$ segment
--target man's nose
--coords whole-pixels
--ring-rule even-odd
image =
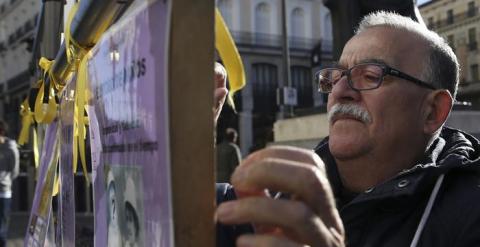
[[[330,97],[334,99],[339,102],[345,102],[356,101],[360,99],[360,92],[350,87],[347,76],[345,75],[344,75],[333,86]]]

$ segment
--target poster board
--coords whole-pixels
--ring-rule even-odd
[[[74,105],[76,82],[76,77],[73,77],[67,84],[62,92],[59,104],[59,117],[58,115],[60,133],[59,136],[60,148],[59,169],[58,171],[61,182],[59,188],[59,203],[57,215],[57,242],[58,246],[75,246],[75,229],[76,225],[75,210],[74,170],[73,165],[74,110]]]
[[[122,244],[137,246],[214,246],[214,228],[213,215],[214,211],[213,126],[213,31],[214,1],[170,0],[135,1],[124,17],[104,34],[92,51],[92,56],[88,64],[91,97],[88,103],[92,157],[92,180],[94,184],[95,231],[94,236],[95,246],[118,246]]]
[[[28,223],[24,241],[24,246],[32,247],[47,246],[55,243],[52,234],[53,224],[50,224],[52,220],[52,197],[54,185],[54,179],[57,168],[58,160],[58,122],[55,121],[47,126],[42,152],[40,160],[38,179],[36,185],[32,208]]]

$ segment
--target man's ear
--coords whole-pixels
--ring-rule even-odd
[[[440,128],[445,122],[451,110],[453,103],[453,98],[448,90],[437,90],[430,93],[426,96],[424,107],[424,115],[425,119],[424,126],[424,130],[425,134],[432,134]]]

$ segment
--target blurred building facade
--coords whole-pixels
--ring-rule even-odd
[[[21,126],[21,121],[19,113],[20,104],[28,95],[30,86],[36,79],[31,68],[33,64],[32,57],[32,48],[36,32],[37,20],[40,14],[42,6],[42,1],[36,0],[0,0],[0,117],[2,117],[8,122],[10,129],[8,134],[12,139],[17,139]],[[31,142],[20,149],[21,154],[20,175],[14,182],[13,186],[12,211],[27,213],[31,208],[35,186],[35,169],[33,166],[33,156],[31,146]],[[82,213],[89,215],[93,212],[93,206],[91,198],[92,194],[91,187],[86,184],[83,175],[79,174],[75,176],[76,204],[76,211]]]
[[[419,7],[422,16],[428,27],[438,33],[447,40],[454,50],[459,60],[461,70],[459,90],[457,99],[460,101],[472,102],[472,109],[480,110],[480,75],[479,71],[480,59],[480,47],[478,44],[480,29],[480,14],[479,12],[480,0],[433,0],[420,6]]]
[[[35,0],[0,0],[0,114],[9,125],[10,129],[8,135],[10,137],[16,139],[20,130],[20,124],[19,107],[21,103],[27,96],[32,77],[31,78],[30,64],[32,60],[31,48],[35,34],[35,29],[42,2]],[[21,211],[25,212],[29,210],[33,197],[35,182],[33,178],[34,171],[31,160],[32,156],[30,151],[23,149],[21,152],[20,176],[14,181],[13,186],[12,211]]]
[[[30,49],[34,38],[37,18],[41,8],[41,1],[35,0],[0,0],[0,102],[0,116],[3,116],[10,125],[10,134],[14,136],[19,133],[19,107],[22,101],[26,96],[30,85],[31,73],[29,69],[32,57]]]
[[[282,21],[282,0],[218,0],[217,4],[235,40],[244,64],[247,81],[246,87],[235,97],[238,114],[222,114],[218,128],[235,127],[239,129],[241,150],[244,155],[256,149],[264,147],[266,143],[273,141],[273,124],[279,116],[278,112],[282,110],[277,103],[277,89],[287,85],[285,73],[286,67],[284,63],[282,51],[283,44]],[[297,90],[297,104],[294,108],[294,112],[300,112],[306,109],[310,109],[324,104],[325,99],[317,93],[312,82],[314,68],[321,64],[328,63],[332,58],[332,29],[330,13],[320,0],[287,0],[286,5],[286,22],[288,29],[288,41],[290,48],[291,85]]]

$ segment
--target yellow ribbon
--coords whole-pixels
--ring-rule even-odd
[[[44,91],[45,84],[42,84],[38,92],[35,102],[35,108],[34,113],[35,121],[38,123],[47,123],[45,124],[51,123],[54,119],[56,115],[57,107],[57,105],[55,101],[55,94],[53,89],[51,85],[49,89],[48,102],[47,104],[43,103]]]
[[[36,169],[36,171],[39,165],[39,157],[38,142],[37,133],[34,129],[33,134],[33,145],[32,147],[33,149],[34,165]]]
[[[79,66],[77,75],[75,99],[74,120],[74,130],[73,149],[74,171],[78,170],[77,169],[77,152],[79,151],[81,163],[82,163],[82,169],[86,179],[87,183],[89,182],[88,173],[86,165],[85,147],[86,131],[86,125],[88,125],[88,118],[85,114],[86,99],[87,91],[86,87],[88,80],[88,72],[87,68],[89,55],[85,55],[82,59]]]
[[[22,128],[19,135],[18,141],[19,145],[23,145],[29,141],[30,127],[34,120],[33,115],[33,114],[30,109],[28,101],[28,98],[23,101],[23,102],[20,107],[20,114],[22,117]]]
[[[64,33],[65,39],[65,43],[67,59],[68,63],[71,64],[76,65],[77,61],[74,60],[78,58],[76,55],[77,55],[77,47],[80,48],[80,47],[74,40],[71,36],[70,27],[71,27],[71,23],[78,9],[78,2],[75,2],[71,8],[68,15],[67,20],[65,27]]]
[[[50,69],[54,62],[42,57],[39,62],[39,66],[43,69],[44,73],[43,79],[41,80],[40,85],[41,85],[35,100],[35,106],[34,113],[35,121],[38,123],[47,123],[45,124],[51,123],[56,116],[57,106],[55,100],[55,96],[54,85],[57,84],[53,81],[53,77],[50,76]],[[48,74],[50,80],[50,84],[48,90],[48,103],[44,103],[43,101],[45,89],[45,79]]]
[[[87,54],[89,49],[81,46],[72,38],[70,29],[73,18],[78,9],[79,2],[75,2],[70,10],[65,27],[65,41],[67,56],[67,61],[72,64],[74,69],[78,68],[77,73],[75,94],[74,111],[73,138],[73,148],[72,152],[73,156],[73,170],[76,174],[78,163],[78,154],[80,154],[80,158],[82,165],[82,169],[88,185],[89,183],[89,179],[87,170],[85,141],[86,135],[86,125],[88,125],[88,117],[84,115],[86,91],[87,69],[87,64],[88,58]]]
[[[57,129],[57,139],[55,142],[53,152],[53,156],[52,163],[48,163],[49,167],[47,177],[45,178],[47,181],[53,178],[50,176],[52,175],[50,172],[54,173],[53,181],[52,196],[56,196],[59,192],[60,184],[61,180],[60,182],[59,170],[57,169],[60,155],[60,147],[59,132]]]
[[[58,173],[58,170],[55,174],[53,187],[52,196],[52,197],[57,195],[59,193],[60,183],[60,177]]]
[[[244,87],[246,82],[243,64],[241,58],[226,24],[222,17],[220,11],[216,7],[215,30],[215,34],[216,40],[215,45],[226,69],[227,73],[229,77],[230,93],[228,97],[228,103],[234,108],[233,98],[233,94],[237,91]]]

